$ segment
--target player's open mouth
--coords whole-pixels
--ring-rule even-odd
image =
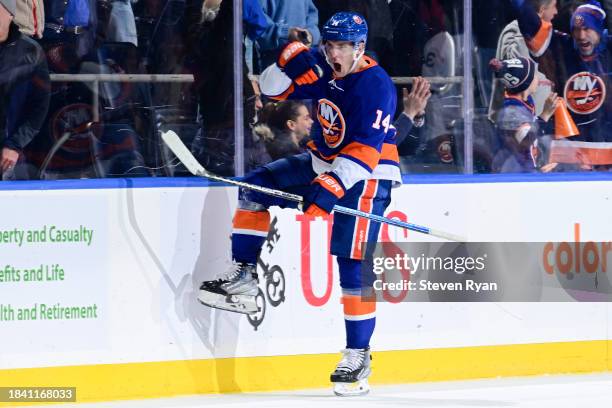
[[[334,70],[337,72],[341,72],[342,67],[340,63],[333,63]]]
[[[577,44],[579,45],[579,47],[583,49],[588,49],[592,47],[590,46],[592,46],[590,42],[581,42]]]

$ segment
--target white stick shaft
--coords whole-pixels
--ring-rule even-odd
[[[162,138],[176,156],[187,168],[194,175],[255,191],[296,202],[303,203],[303,197],[282,191],[252,184],[216,175],[207,171],[195,158],[180,139],[175,132],[170,130],[162,134]],[[466,242],[466,238],[453,234],[428,228],[423,226],[381,216],[346,207],[335,205],[333,210],[337,212],[349,215],[361,217],[374,221],[404,228],[413,231],[453,241],[462,242]]]

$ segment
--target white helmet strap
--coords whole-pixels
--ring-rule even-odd
[[[348,73],[352,73],[356,68],[359,61],[364,54],[365,50],[365,44],[364,46],[364,50],[360,52],[359,45],[361,43],[355,43],[353,53],[353,63]]]

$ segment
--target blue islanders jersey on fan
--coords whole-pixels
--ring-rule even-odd
[[[522,2],[518,10],[519,16],[518,22],[521,33],[525,36],[527,46],[534,55],[541,55],[549,47],[555,52],[556,66],[554,81],[558,89],[563,91],[563,97],[580,134],[571,138],[573,140],[589,142],[612,142],[612,134],[608,131],[612,125],[612,95],[609,78],[609,74],[612,69],[612,37],[607,34],[607,30],[602,33],[602,37],[599,44],[590,56],[582,56],[577,48],[575,41],[570,34],[554,30],[551,23],[545,21],[539,16],[530,2]]]
[[[265,70],[260,79],[262,91],[274,99],[312,99],[316,104],[316,120],[311,133],[312,139],[308,144],[312,156],[313,170],[319,174],[330,171],[338,175],[347,189],[362,180],[375,179],[390,180],[401,184],[401,176],[395,138],[396,131],[392,124],[396,106],[396,92],[390,77],[374,60],[364,56],[367,66],[342,78],[335,78],[323,55],[314,49],[313,52],[324,72],[323,77],[313,85],[296,86],[275,64]]]

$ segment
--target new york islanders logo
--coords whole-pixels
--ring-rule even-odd
[[[564,97],[567,103],[568,108],[573,112],[577,114],[587,115],[596,111],[601,107],[605,100],[606,96],[606,89],[604,81],[598,76],[588,72],[580,72],[570,77],[565,86],[564,91]]]
[[[580,28],[584,26],[584,17],[581,15],[576,15],[574,18],[574,26]]]
[[[93,120],[93,110],[91,105],[80,103],[75,103],[63,107],[55,113],[51,120],[52,128],[52,136],[55,142],[59,141],[66,134],[70,134],[69,138],[62,144],[60,144],[62,150],[72,153],[87,153],[88,158],[91,144],[91,140],[87,124]]]
[[[343,116],[339,108],[332,102],[327,99],[321,99],[319,102],[317,112],[317,118],[321,126],[324,139],[328,147],[335,148],[341,144],[344,138],[346,128]]]

